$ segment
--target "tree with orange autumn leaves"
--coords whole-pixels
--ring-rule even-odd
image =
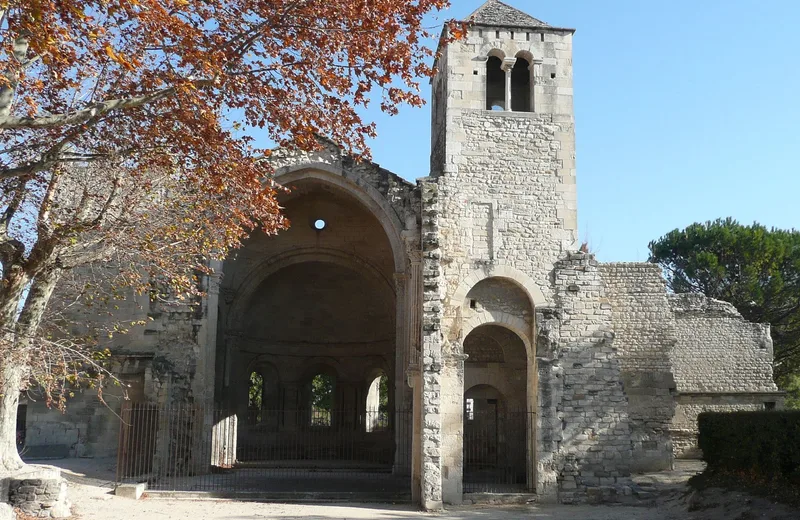
[[[256,228],[272,234],[287,226],[275,197],[281,188],[272,182],[268,150],[262,149],[243,131],[248,127],[263,128],[271,140],[281,146],[313,149],[323,135],[357,157],[368,158],[366,139],[375,136],[375,125],[359,115],[371,101],[393,115],[401,105],[421,106],[418,79],[430,76],[432,51],[425,44],[434,35],[422,24],[425,14],[448,7],[448,0],[0,0],[0,69],[0,264],[0,471],[12,471],[22,466],[14,443],[18,394],[32,381],[52,397],[91,360],[90,345],[52,332],[58,320],[44,318],[52,295],[77,269],[86,274],[95,266],[114,275],[91,287],[131,288],[143,292],[157,280],[171,296],[197,296],[197,273],[208,272],[209,259],[221,259]],[[71,288],[75,300],[91,295],[88,286]],[[449,38],[461,37],[464,27],[450,22]]]

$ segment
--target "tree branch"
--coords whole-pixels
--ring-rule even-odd
[[[93,104],[86,108],[70,113],[31,117],[14,117],[10,116],[0,117],[0,129],[35,129],[48,128],[85,123],[95,118],[99,118],[111,112],[140,107],[174,95],[178,90],[177,85],[144,95],[110,100]],[[203,88],[213,85],[213,80],[196,80],[188,83],[197,88]],[[0,111],[0,116],[4,115]]]
[[[10,114],[19,80],[19,72],[10,70],[5,72],[7,84],[0,88],[0,117],[6,117]],[[23,69],[28,63],[26,59],[29,46],[29,35],[26,33],[21,33],[14,41],[12,51],[12,55]]]

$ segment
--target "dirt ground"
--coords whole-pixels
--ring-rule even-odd
[[[742,494],[712,489],[699,494],[691,492],[686,485],[688,478],[702,470],[702,464],[680,462],[673,472],[635,476],[634,480],[652,495],[642,500],[639,506],[570,506],[564,505],[486,506],[476,505],[453,507],[442,513],[422,513],[407,505],[355,504],[277,504],[221,500],[185,500],[146,498],[135,501],[114,496],[110,473],[97,471],[97,463],[92,464],[94,471],[83,471],[87,463],[64,462],[64,475],[70,482],[70,499],[74,505],[75,518],[82,520],[256,520],[265,519],[354,520],[361,519],[394,520],[425,518],[451,520],[509,520],[526,519],[561,520],[800,520],[800,511]]]

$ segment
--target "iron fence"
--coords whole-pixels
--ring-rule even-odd
[[[194,406],[159,406],[151,404],[126,402],[122,408],[117,467],[117,482],[147,482],[151,491],[208,491],[224,493],[283,492],[351,492],[358,491],[406,493],[410,487],[412,416],[411,411],[303,410],[235,410],[213,409]]]
[[[532,443],[536,414],[532,411],[508,411],[496,410],[481,412],[466,410],[464,416],[464,463],[463,486],[465,493],[519,493],[531,490],[533,481],[532,466]]]

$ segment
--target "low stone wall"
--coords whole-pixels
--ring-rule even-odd
[[[780,410],[783,406],[784,394],[780,392],[764,392],[760,393],[684,393],[676,396],[676,411],[670,430],[674,457],[678,459],[698,459],[703,456],[697,445],[697,437],[698,433],[697,418],[700,413],[711,412],[757,411],[770,407]]]
[[[7,500],[9,505],[20,510],[27,515],[39,518],[65,518],[71,516],[70,505],[67,499],[67,483],[60,475],[60,471],[53,468],[39,468],[31,467],[23,470],[12,477],[6,478],[6,484],[8,496]]]

